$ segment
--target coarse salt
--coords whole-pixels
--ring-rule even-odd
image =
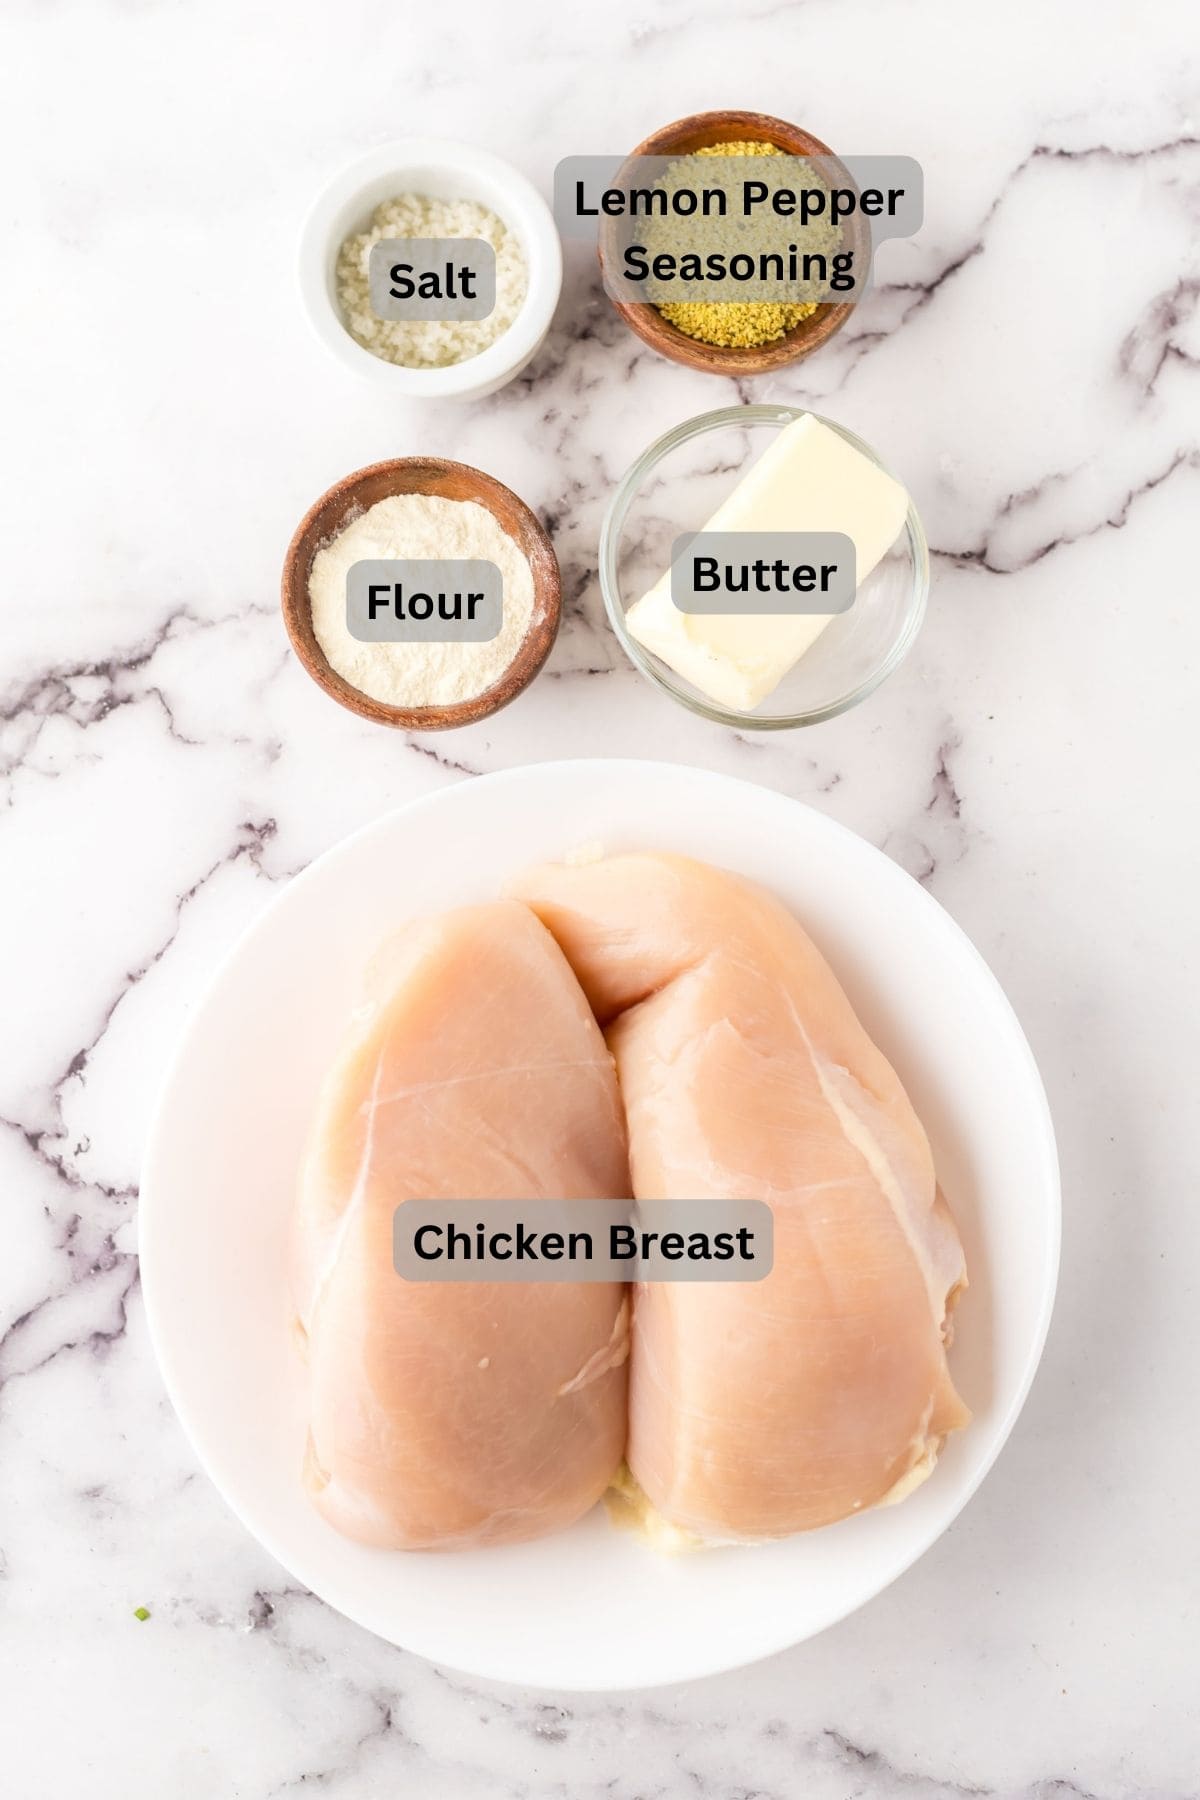
[[[494,212],[474,201],[438,199],[407,193],[378,205],[366,232],[349,236],[340,247],[336,273],[338,298],[346,328],[358,342],[379,358],[407,367],[447,367],[478,355],[511,327],[524,302],[527,286],[526,263],[518,240]],[[381,319],[370,305],[369,263],[372,246],[384,239],[483,239],[494,248],[496,263],[495,305],[489,316],[479,321],[393,321]]]

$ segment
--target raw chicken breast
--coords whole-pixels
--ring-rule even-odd
[[[378,958],[361,1008],[324,1083],[301,1176],[293,1242],[293,1292],[311,1369],[310,1437],[305,1478],[318,1508],[340,1532],[369,1544],[397,1548],[454,1548],[528,1539],[571,1523],[600,1498],[622,1459],[626,1426],[627,1298],[621,1285],[408,1283],[393,1271],[393,1208],[405,1199],[616,1198],[629,1195],[624,1126],[611,1057],[577,982],[551,936],[524,905],[502,902],[459,910],[411,927]]]
[[[863,1031],[833,973],[795,919],[774,898],[727,873],[674,856],[628,855],[584,867],[550,867],[530,873],[517,887],[561,943],[615,1052],[628,1124],[634,1191],[639,1198],[760,1198],[774,1209],[774,1268],[755,1284],[650,1284],[637,1289],[631,1354],[629,1466],[653,1508],[670,1524],[705,1541],[752,1541],[821,1526],[905,1493],[928,1473],[947,1433],[968,1421],[946,1368],[947,1315],[966,1279],[961,1245],[936,1185],[928,1141],[894,1072]]]

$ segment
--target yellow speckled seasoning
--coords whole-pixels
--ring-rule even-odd
[[[689,337],[721,347],[753,347],[775,341],[817,310],[817,303],[789,304],[764,302],[686,302],[661,304],[658,309],[663,318]],[[775,144],[760,141],[738,140],[698,149],[693,153],[697,156],[783,155]],[[840,229],[833,227],[830,232],[840,241]]]

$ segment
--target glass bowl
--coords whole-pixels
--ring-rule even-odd
[[[914,641],[924,616],[929,586],[928,550],[922,524],[910,500],[905,524],[892,547],[860,587],[849,610],[834,617],[810,649],[759,707],[744,713],[713,702],[630,636],[625,613],[668,568],[674,539],[705,524],[767,444],[769,434],[804,416],[806,409],[758,403],[717,409],[686,421],[656,440],[630,468],[615,491],[600,533],[599,579],[610,622],[629,658],[648,680],[693,712],[717,722],[745,729],[772,730],[796,728],[834,717],[861,701],[898,667]],[[839,424],[813,415],[883,469],[885,465],[869,445]]]

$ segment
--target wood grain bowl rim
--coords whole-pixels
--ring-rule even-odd
[[[352,472],[331,486],[310,506],[293,534],[284,559],[281,586],[281,610],[292,647],[309,676],[339,705],[373,722],[406,731],[453,729],[484,720],[503,708],[524,691],[543,667],[555,642],[561,619],[561,574],[549,534],[528,505],[500,481],[473,466],[444,458],[412,456],[381,461]],[[534,618],[513,659],[497,682],[479,695],[450,705],[408,708],[388,704],[362,692],[334,671],[317,641],[312,621],[309,583],[314,555],[363,511],[386,497],[410,493],[474,501],[486,507],[529,562],[534,583]]]
[[[784,337],[762,346],[718,346],[690,337],[665,319],[655,304],[626,302],[609,295],[612,305],[628,327],[649,346],[667,358],[700,371],[734,377],[768,373],[803,359],[823,344],[844,325],[855,307],[847,302],[820,304],[816,312],[789,329]],[[751,111],[727,110],[692,114],[662,127],[643,140],[626,158],[688,152],[717,143],[746,139],[773,143],[788,154],[821,156],[830,159],[853,186],[852,176],[829,146],[804,129],[769,115]],[[597,248],[602,270],[605,264],[605,226],[598,233]],[[861,221],[855,213],[857,248],[864,242]],[[611,243],[613,224],[606,221]]]

